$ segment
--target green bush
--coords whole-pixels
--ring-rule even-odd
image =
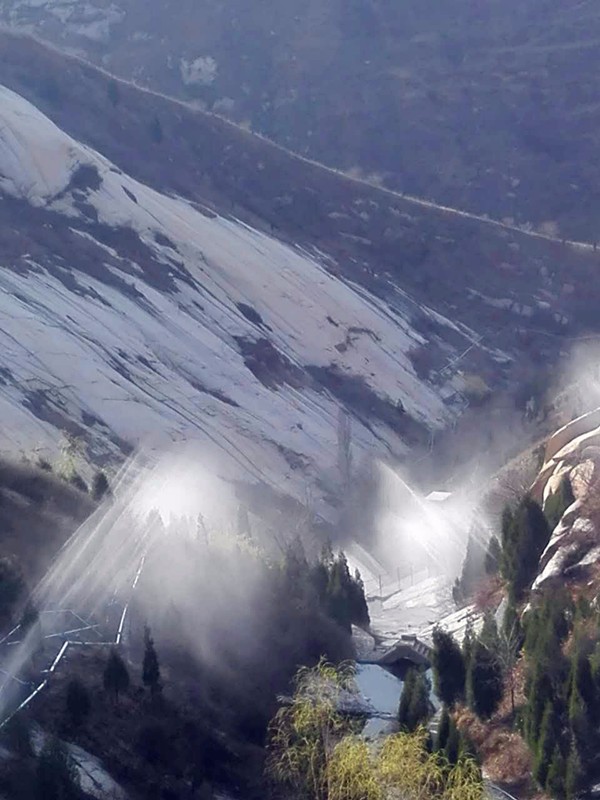
[[[566,475],[562,478],[557,490],[548,497],[544,506],[544,512],[550,528],[552,531],[557,526],[567,508],[575,502],[575,498],[569,477]]]

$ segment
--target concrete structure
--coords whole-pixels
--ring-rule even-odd
[[[418,666],[431,666],[432,648],[427,644],[411,634],[406,634],[401,636],[398,642],[381,653],[374,661],[383,666],[391,666],[402,661],[408,661]]]

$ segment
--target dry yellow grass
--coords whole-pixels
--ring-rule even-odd
[[[531,778],[532,761],[529,749],[520,734],[511,729],[502,715],[502,706],[497,715],[489,721],[482,721],[471,711],[461,706],[456,713],[456,721],[459,728],[473,743],[481,760],[484,774],[492,781],[517,792],[521,798],[532,798],[537,792]]]

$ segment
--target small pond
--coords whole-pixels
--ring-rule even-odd
[[[376,736],[380,733],[389,732],[394,729],[396,716],[403,685],[403,679],[411,665],[407,664],[393,671],[376,664],[357,664],[356,681],[362,695],[374,709],[375,715],[368,720],[362,733],[369,738]],[[432,689],[430,696],[431,702],[436,710],[439,706],[439,702]],[[432,683],[433,678],[431,670],[427,670],[427,675]]]

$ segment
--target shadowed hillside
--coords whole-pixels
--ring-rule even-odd
[[[246,124],[294,150],[334,166],[376,175],[391,187],[476,212],[557,229],[571,238],[595,238],[598,230],[598,90],[594,76],[600,45],[600,14],[594,2],[565,3],[560,0],[541,0],[476,2],[459,0],[450,5],[416,0],[398,3],[381,0],[265,2],[251,8],[242,0],[219,4],[207,0],[148,4],[127,0],[109,4],[96,0],[83,6],[73,1],[4,0],[3,20],[78,51],[122,76],[195,102]]]

